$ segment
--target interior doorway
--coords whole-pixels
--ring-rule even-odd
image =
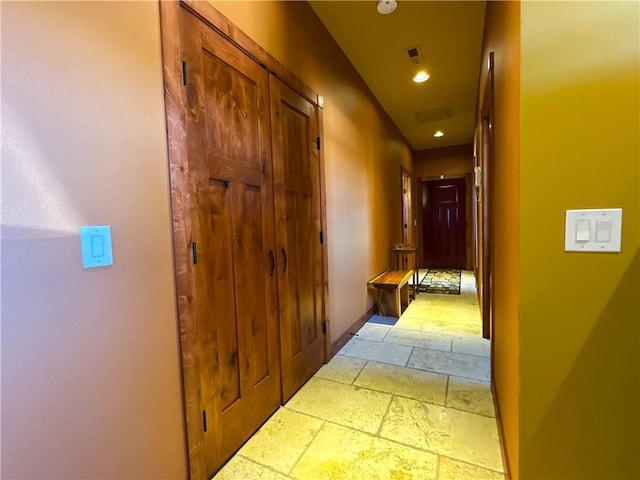
[[[422,194],[421,198],[422,214],[422,237],[423,267],[430,268],[446,268],[465,269],[467,260],[466,235],[466,183],[465,178],[451,178],[449,179],[427,180],[422,181]]]

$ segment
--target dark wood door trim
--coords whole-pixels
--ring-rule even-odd
[[[321,249],[322,255],[322,311],[324,322],[325,338],[324,353],[325,351],[324,362],[326,363],[333,357],[330,338],[331,324],[329,316],[329,278],[328,274],[329,270],[328,261],[328,237],[326,211],[325,165],[324,160],[324,141],[322,97],[319,97],[317,112],[318,118],[319,139],[318,146],[320,147],[318,152],[320,183],[320,206],[321,210],[320,214],[322,241]]]
[[[493,263],[494,259],[493,244],[493,217],[492,213],[493,205],[493,189],[492,178],[494,143],[493,127],[494,119],[494,53],[490,51],[489,60],[489,66],[481,110],[481,134],[482,156],[482,188],[481,193],[483,218],[482,231],[482,243],[483,247],[482,262],[482,329],[484,338],[493,338]],[[493,341],[491,344],[493,350]]]
[[[400,166],[400,172],[401,204],[402,238],[404,244],[415,246],[414,224],[413,203],[413,177],[410,171],[409,171],[402,166]],[[406,184],[408,191],[404,193],[405,184]]]
[[[173,232],[173,250],[176,285],[178,328],[181,354],[180,356],[186,438],[185,442],[189,467],[189,476],[193,479],[203,478],[207,475],[204,454],[204,444],[203,419],[199,406],[199,400],[192,390],[199,387],[200,379],[200,355],[186,355],[186,353],[196,351],[198,343],[194,325],[194,317],[192,301],[195,289],[193,269],[189,265],[191,258],[190,242],[192,229],[190,211],[190,203],[186,200],[189,182],[189,171],[186,138],[186,117],[187,105],[182,90],[182,62],[179,19],[180,9],[176,3],[159,2],[162,44],[163,72],[165,96],[165,112],[167,120],[168,152],[170,175],[170,186]],[[183,197],[185,201],[177,201]]]

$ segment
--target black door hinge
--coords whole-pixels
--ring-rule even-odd
[[[207,423],[206,410],[203,410],[202,413],[203,427],[203,431],[206,432],[207,432]]]
[[[323,321],[322,324],[322,332],[326,334],[327,332],[327,328],[326,321]]]
[[[197,264],[197,247],[196,242],[192,242],[192,256],[193,264]]]
[[[183,85],[187,86],[187,76],[186,67],[186,63],[184,60],[182,63],[182,77]]]
[[[321,145],[320,142],[320,137],[318,137],[317,136],[316,141],[317,150],[320,150],[321,147],[319,146]]]
[[[320,231],[320,243],[323,244],[323,231]]]

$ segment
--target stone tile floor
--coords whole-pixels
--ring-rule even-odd
[[[369,323],[284,406],[279,409],[214,478],[218,480],[360,480],[364,479],[417,480],[504,480],[503,467],[489,378],[489,342],[480,338],[481,326],[473,275],[463,271],[461,295],[420,294],[394,326]]]

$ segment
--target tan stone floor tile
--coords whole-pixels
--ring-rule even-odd
[[[365,323],[361,329],[357,333],[358,338],[374,341],[381,341],[390,329],[390,326],[384,326],[375,324]]]
[[[455,408],[483,415],[495,417],[495,409],[490,384],[489,382],[482,382],[460,377],[450,376],[446,404],[449,407]]]
[[[372,360],[396,365],[405,366],[413,348],[411,347],[381,342],[375,342],[354,337],[340,350],[339,354],[367,360]]]
[[[421,330],[424,322],[424,315],[418,314],[414,316],[410,314],[405,313],[398,321],[394,327],[399,328],[413,330]]]
[[[366,360],[340,355],[335,355],[330,361],[330,362],[322,366],[314,376],[342,383],[351,384],[367,362]]]
[[[213,477],[213,480],[262,480],[287,480],[292,478],[269,469],[239,455],[235,455],[223,468],[220,472]]]
[[[292,477],[302,480],[434,480],[436,476],[437,456],[430,453],[421,451],[383,439],[336,425],[326,423],[293,470]]]
[[[420,328],[425,331],[432,331],[445,332],[451,334],[457,334],[473,336],[481,336],[482,332],[481,320],[470,319],[462,317],[453,318],[448,314],[439,314],[426,317]]]
[[[479,337],[470,337],[457,337],[453,339],[452,352],[488,357],[490,356],[490,340]]]
[[[400,344],[408,346],[426,348],[445,351],[451,351],[452,336],[439,333],[414,330],[408,330],[400,328],[394,328],[387,333],[382,342],[389,343]]]
[[[284,407],[319,418],[371,433],[377,432],[391,400],[391,395],[354,386],[335,382],[321,378],[313,377],[294,396]]]
[[[490,379],[490,362],[488,358],[468,355],[451,352],[447,352],[418,348],[414,348],[407,365],[408,367],[479,380],[488,382]]]
[[[490,469],[502,471],[502,459],[499,444],[496,419],[400,397],[395,397],[380,431],[381,436],[418,448],[430,451]]]
[[[440,463],[438,480],[506,480],[503,474],[464,463],[445,457],[440,457]]]
[[[324,421],[281,407],[241,449],[239,453],[243,456],[260,464],[268,466],[283,473],[288,473],[323,425]]]
[[[419,400],[444,405],[447,385],[447,376],[430,372],[401,367],[374,362],[369,362],[354,383],[355,385]]]
[[[431,308],[431,303],[427,302],[423,302],[419,300],[412,301],[403,313],[403,316],[423,316],[429,313],[429,311]]]

